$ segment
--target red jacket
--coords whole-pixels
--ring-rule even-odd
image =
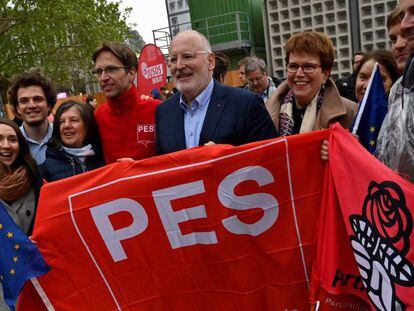
[[[133,85],[127,92],[115,99],[108,98],[108,102],[98,107],[95,114],[96,121],[99,129],[105,160],[107,164],[115,162],[118,158],[131,158],[138,160],[150,157],[155,155],[155,110],[160,101],[152,99],[148,100],[143,100],[139,98],[136,87]]]

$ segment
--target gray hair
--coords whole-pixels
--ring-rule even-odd
[[[244,66],[255,57],[249,56],[247,56],[245,57],[238,62],[237,67],[237,68],[241,68],[239,67]]]
[[[266,64],[263,60],[257,57],[250,57],[250,58],[246,64],[245,67],[245,73],[247,74],[252,72],[258,69],[260,69],[263,74],[268,74],[268,72]]]

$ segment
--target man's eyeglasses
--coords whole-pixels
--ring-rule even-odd
[[[170,55],[168,58],[168,63],[171,65],[175,65],[177,62],[179,58],[181,58],[181,62],[185,64],[188,63],[192,62],[197,56],[199,54],[210,54],[210,52],[208,51],[190,51],[188,52],[184,52],[183,54],[179,55]]]
[[[129,67],[125,66],[120,66],[122,67],[114,66],[106,66],[108,67],[101,68],[97,68],[91,71],[97,77],[98,77],[102,76],[103,72],[104,72],[109,75],[114,74],[120,70],[121,69],[126,69]]]
[[[314,73],[316,69],[321,67],[321,65],[314,64],[308,63],[301,65],[300,65],[296,63],[288,63],[286,67],[288,72],[291,73],[296,73],[300,67],[305,74],[310,74]]]

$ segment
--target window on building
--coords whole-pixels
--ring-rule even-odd
[[[330,11],[334,9],[334,5],[333,1],[326,1],[324,2],[325,6],[325,10]]]
[[[369,41],[368,42],[373,40],[373,36],[372,32],[367,32],[363,34],[363,37],[365,41]]]
[[[318,16],[314,16],[313,18],[316,25],[320,25],[323,24],[323,16],[321,15],[316,15]]]
[[[325,15],[325,19],[327,23],[334,23],[335,21],[335,14],[333,13],[329,13]]]
[[[177,3],[177,5],[179,9],[183,7],[183,0],[178,0]]]
[[[363,16],[367,16],[372,15],[372,11],[371,6],[365,6],[361,8],[362,14]]]
[[[372,24],[372,19],[364,19],[362,22],[363,26],[366,28],[372,28],[373,22]]]
[[[307,6],[304,6],[300,9],[302,9],[302,15],[310,15],[311,13],[311,7],[309,5],[305,5]]]
[[[175,9],[175,2],[173,1],[169,3],[170,11],[174,11]]]
[[[379,39],[384,39],[382,40],[386,39],[386,34],[385,29],[379,29],[381,30],[376,30],[376,38]]]
[[[313,4],[313,9],[315,13],[321,13],[322,11],[322,4],[320,3],[317,3]]]
[[[283,23],[282,24],[282,30],[285,31],[290,31],[290,24],[289,22],[285,22]]]
[[[275,36],[271,39],[273,39],[273,43],[276,45],[280,45],[281,41],[281,40],[280,36]]]
[[[377,42],[377,47],[379,50],[383,50],[387,49],[386,44],[385,42],[379,42],[378,44]]]
[[[379,3],[381,4],[376,4],[374,7],[376,15],[377,14],[383,14],[385,12],[385,8],[383,4]]]
[[[292,22],[293,28],[296,32],[297,31],[301,28],[301,21],[299,18],[298,20],[293,20]]]
[[[303,19],[304,27],[310,27],[312,25],[312,21],[311,17],[307,17]]]
[[[272,22],[278,22],[279,20],[279,14],[276,12],[272,12],[274,13],[270,14],[270,18],[272,19]]]
[[[345,11],[339,11],[338,13],[337,11],[337,16],[339,21],[343,21],[347,20],[347,15]]]
[[[374,48],[373,44],[366,44],[363,46],[363,50],[367,51],[365,52],[370,52],[374,50]]]
[[[333,25],[326,27],[326,31],[329,37],[330,36],[335,35],[336,31],[335,26]]]
[[[284,8],[288,7],[288,1],[286,0],[280,0],[281,7]]]
[[[271,26],[273,30],[273,32],[277,33],[281,30],[280,29],[278,24],[272,24]]]
[[[172,25],[176,25],[178,21],[177,18],[178,17],[172,17],[171,19],[171,23]]]
[[[282,11],[280,12],[281,16],[282,19],[287,20],[289,19],[289,11],[287,10]]]
[[[337,0],[337,4],[339,8],[345,8],[346,6],[346,1],[344,0]]]

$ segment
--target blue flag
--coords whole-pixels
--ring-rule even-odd
[[[1,248],[0,255],[0,278],[3,288],[4,297],[7,304],[13,310],[20,292],[24,284],[28,279],[42,275],[49,271],[49,267],[45,262],[37,248],[20,229],[14,222],[6,210],[4,204],[0,201],[0,243]]]
[[[360,105],[352,132],[358,135],[361,143],[370,153],[374,153],[376,149],[377,139],[381,126],[388,109],[388,104],[378,63],[376,63],[373,71],[366,91]]]

